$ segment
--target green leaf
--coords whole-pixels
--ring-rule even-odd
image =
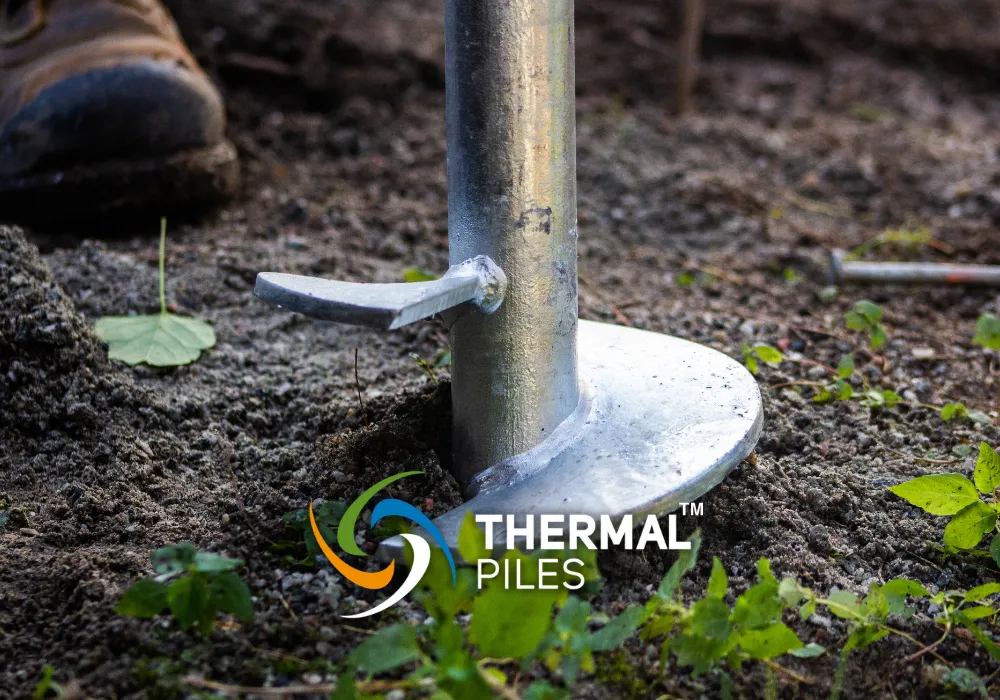
[[[778,594],[786,604],[791,607],[798,605],[806,596],[800,588],[796,580],[787,576],[780,582]]]
[[[447,693],[447,697],[464,700],[489,700],[492,696],[490,689],[483,677],[475,660],[467,652],[460,652],[442,661],[437,680],[438,686]]]
[[[116,607],[116,612],[123,615],[140,618],[151,618],[161,613],[167,606],[167,585],[153,580],[140,580],[131,586],[124,594]]]
[[[438,279],[438,276],[415,267],[405,269],[403,277],[405,281],[410,283],[434,281]]]
[[[870,344],[872,349],[877,349],[886,343],[887,339],[887,335],[885,329],[881,324],[876,324],[871,331],[871,340]]]
[[[1000,318],[988,313],[984,313],[978,318],[973,343],[989,349],[995,350],[1000,349]]]
[[[591,607],[589,602],[571,595],[560,610],[554,621],[554,630],[561,635],[569,635],[578,634],[586,631],[591,616]]]
[[[356,669],[353,667],[349,667],[338,676],[336,689],[329,695],[328,700],[357,700],[357,696],[355,680],[355,675]]]
[[[930,595],[925,587],[918,582],[906,579],[893,579],[880,588],[888,603],[889,607],[889,614],[897,615],[903,613],[905,609],[906,596],[921,597],[926,597]]]
[[[718,557],[713,557],[713,565],[707,589],[707,596],[719,599],[724,598],[728,587],[728,578],[724,567]]]
[[[945,473],[920,477],[888,488],[891,492],[932,515],[953,515],[973,503],[979,502],[979,496],[973,483],[959,473]]]
[[[868,300],[863,299],[856,302],[854,306],[854,311],[862,316],[871,324],[878,323],[882,319],[884,312],[882,308],[876,304]]]
[[[696,602],[691,609],[690,632],[679,637],[672,642],[672,647],[680,666],[691,666],[693,675],[698,675],[706,671],[725,654],[729,647],[730,624],[728,607],[720,600],[713,598],[705,598]]]
[[[863,648],[885,637],[890,633],[887,630],[881,629],[873,625],[863,625],[851,633],[844,648],[845,651]]]
[[[199,630],[205,631],[206,625],[209,629],[213,618],[208,587],[203,577],[193,575],[183,577],[170,584],[167,594],[167,601],[173,615],[180,625],[182,630],[187,630],[193,625],[199,622]]]
[[[457,573],[455,586],[453,585],[450,565],[442,551],[435,547],[432,551],[428,569],[419,583],[418,599],[428,613],[439,620],[452,619],[457,613],[470,611],[476,590],[476,572],[468,567],[460,567]]]
[[[645,607],[632,605],[590,636],[588,645],[593,651],[602,652],[610,651],[619,647],[626,642],[646,619]]]
[[[827,603],[831,613],[843,619],[856,620],[861,620],[865,619],[866,611],[858,602],[856,594],[839,589],[833,588],[828,597]]]
[[[53,681],[54,671],[52,665],[47,665],[43,668],[42,677],[32,694],[32,700],[45,700],[48,696],[49,692],[54,692],[60,696],[61,687]]]
[[[985,412],[978,410],[972,410],[968,412],[969,419],[975,424],[981,426],[987,426],[992,425],[993,419]]]
[[[855,361],[853,355],[849,353],[841,358],[837,368],[838,375],[841,379],[846,380],[852,376],[855,370]]]
[[[997,513],[993,508],[982,502],[978,501],[965,507],[954,516],[945,528],[944,537],[945,545],[959,549],[970,549],[978,545],[984,535],[995,528],[997,520]]]
[[[677,559],[668,571],[658,587],[657,596],[662,599],[672,599],[684,575],[690,571],[695,565],[701,542],[700,528],[690,536],[691,549],[679,551]]]
[[[989,550],[992,557],[997,564],[1000,565],[1000,534],[993,536],[990,545]]]
[[[156,550],[152,554],[152,562],[156,573],[169,577],[188,570],[193,567],[197,551],[194,545],[189,542],[184,542],[174,545],[169,545]]]
[[[981,619],[994,616],[998,612],[995,608],[988,606],[973,606],[971,607],[962,609],[963,614],[973,620]]]
[[[554,687],[547,682],[540,680],[536,680],[526,689],[523,695],[523,700],[566,700],[569,696],[569,691],[559,688]]]
[[[974,472],[974,481],[977,488],[982,494],[991,495],[1000,485],[1000,457],[994,449],[985,442],[981,442],[979,455]]]
[[[978,625],[961,611],[956,611],[955,616],[962,626],[966,628],[973,636],[987,651],[995,661],[1000,661],[1000,648],[990,637],[986,635]]]
[[[802,643],[794,632],[784,624],[777,622],[763,629],[746,631],[739,637],[739,645],[752,659],[770,659],[803,647]]]
[[[968,444],[964,443],[961,443],[954,445],[951,451],[955,456],[962,457],[966,457],[970,455],[972,451],[972,446]]]
[[[226,571],[213,576],[209,585],[215,606],[220,609],[244,620],[250,620],[253,616],[253,609],[252,598],[248,586],[240,576],[231,571]]]
[[[1000,593],[1000,583],[993,582],[978,586],[968,591],[964,597],[964,602],[977,602],[982,601],[993,595]]]
[[[193,568],[202,573],[210,573],[230,571],[242,565],[243,561],[239,559],[231,559],[214,553],[206,552],[198,552],[195,556],[193,564]]]
[[[778,350],[770,346],[763,344],[754,345],[754,353],[757,358],[769,365],[776,366],[782,362],[784,356]]]
[[[964,404],[959,402],[952,403],[946,403],[941,409],[940,416],[946,423],[956,418],[962,418],[968,416],[968,411]]]
[[[485,540],[485,532],[478,527],[475,520],[475,514],[470,510],[466,514],[460,529],[458,541],[460,555],[467,563],[474,564],[480,559],[491,557],[491,549],[487,547]]]
[[[198,359],[202,351],[214,347],[216,343],[216,337],[211,325],[199,320],[175,315],[167,312],[157,314],[136,316],[105,317],[98,320],[95,331],[100,338],[109,344],[109,357],[113,360],[119,360],[131,366],[143,363],[156,367],[165,367],[187,365]]]
[[[399,623],[380,630],[375,634],[369,637],[351,653],[351,661],[369,673],[374,675],[391,670],[420,658],[421,652],[417,639],[415,627],[404,623]]]
[[[955,691],[964,696],[978,695],[983,698],[989,698],[989,693],[985,683],[977,674],[968,669],[959,667],[951,670],[942,678],[942,683],[947,689]]]
[[[868,595],[864,601],[864,605],[868,619],[875,619],[881,621],[885,621],[890,612],[890,606],[888,600],[878,584],[873,584],[869,586]]]
[[[883,593],[895,595],[908,595],[916,597],[925,597],[930,595],[927,589],[921,583],[907,579],[893,579],[886,583],[882,588]]]
[[[812,658],[820,656],[826,651],[824,647],[816,643],[811,643],[797,649],[793,649],[788,652],[793,656],[800,658]]]
[[[476,596],[473,605],[473,615],[469,627],[469,637],[484,656],[498,658],[521,658],[535,649],[549,628],[551,612],[559,592],[539,589],[529,590],[506,589],[501,581],[491,581],[485,591]],[[519,565],[522,582],[526,585],[537,586],[538,564],[518,551],[514,550],[505,553],[501,567],[508,561],[513,576]]]
[[[855,311],[850,311],[845,314],[845,322],[847,327],[856,330],[869,330],[871,326],[870,322],[861,314]]]

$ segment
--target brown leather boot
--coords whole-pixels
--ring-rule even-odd
[[[147,210],[157,216],[165,208],[176,209],[215,202],[233,193],[238,183],[238,164],[234,147],[225,140],[225,113],[220,95],[188,51],[167,11],[158,0],[0,0],[0,220],[34,220],[99,213],[122,208]]]

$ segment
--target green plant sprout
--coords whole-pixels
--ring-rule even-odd
[[[757,562],[757,582],[739,596],[731,596],[726,569],[715,557],[704,595],[686,604],[681,595],[682,579],[695,567],[702,539],[697,530],[645,605],[632,605],[613,618],[594,612],[587,598],[596,595],[601,583],[594,551],[505,552],[502,562],[520,572],[520,582],[528,588],[508,589],[499,577],[477,590],[475,569],[460,567],[455,585],[448,562],[441,551],[433,550],[430,564],[414,595],[429,617],[424,625],[396,624],[378,630],[343,658],[335,684],[284,688],[291,694],[330,693],[331,700],[353,700],[400,690],[408,696],[486,700],[497,696],[510,700],[566,700],[581,674],[599,673],[622,656],[622,648],[637,635],[644,644],[660,640],[660,678],[671,668],[689,669],[692,678],[711,673],[719,682],[719,698],[734,698],[734,674],[750,663],[763,664],[766,677],[764,697],[769,700],[779,697],[779,675],[799,683],[811,681],[776,662],[785,655],[808,659],[828,653],[824,645],[803,642],[787,623],[795,618],[806,620],[822,607],[848,623],[848,634],[840,651],[832,698],[839,698],[845,682],[849,654],[893,634],[917,648],[905,661],[930,654],[947,668],[940,685],[985,690],[988,682],[970,670],[953,666],[937,649],[958,628],[1000,662],[1000,649],[979,625],[1000,615],[990,599],[1000,593],[1000,583],[988,583],[968,591],[950,590],[931,595],[921,583],[903,578],[869,586],[865,596],[835,588],[824,598],[791,577],[777,580],[766,557]],[[197,553],[186,543],[155,552],[159,577],[231,575],[235,560]],[[938,606],[934,621],[943,633],[929,646],[891,624],[891,619],[914,616],[908,597]],[[580,558],[584,585],[572,594],[562,585],[568,578],[558,568],[545,575],[554,588],[539,588],[538,562],[542,558]],[[492,554],[470,513],[460,527],[458,549],[468,565]],[[161,588],[128,592],[119,607],[151,616],[168,603]],[[251,690],[189,677],[184,682],[198,687],[247,693]],[[554,675],[548,680],[539,679],[529,669],[542,664]],[[212,617],[199,618],[199,630],[211,629]]]
[[[997,489],[1000,484],[1000,456],[988,443],[982,442],[974,473],[973,481],[958,473],[946,473],[923,476],[888,488],[891,492],[932,515],[952,516],[944,530],[944,545],[955,550],[969,550],[978,546],[985,535],[994,532],[989,548],[990,553],[996,563],[1000,566],[1000,535],[995,533],[1000,505],[997,499]]]
[[[489,698],[560,699],[569,697],[569,689],[582,674],[595,672],[597,656],[617,651],[637,633],[643,642],[660,641],[660,674],[665,675],[672,663],[696,676],[712,673],[718,678],[721,698],[733,698],[733,677],[746,663],[763,663],[767,677],[764,698],[778,698],[777,673],[800,682],[808,680],[776,663],[784,655],[807,659],[826,654],[825,646],[803,642],[785,621],[790,613],[804,621],[822,607],[850,624],[834,680],[833,698],[841,696],[849,654],[894,634],[917,647],[908,660],[928,654],[949,666],[948,681],[983,688],[986,684],[971,670],[953,668],[936,650],[958,626],[963,628],[999,662],[1000,650],[976,623],[999,614],[987,599],[1000,592],[1000,584],[988,584],[966,591],[951,590],[932,596],[919,582],[901,578],[869,586],[866,597],[834,588],[825,599],[788,576],[779,582],[765,557],[758,562],[756,583],[727,605],[728,573],[716,557],[704,596],[688,604],[680,596],[682,579],[695,565],[702,540],[698,531],[691,536],[692,549],[681,551],[646,606],[632,605],[610,620],[594,613],[589,602],[563,590],[508,590],[498,583],[476,591],[474,572],[468,568],[459,569],[457,586],[452,586],[450,570],[443,556],[436,551],[416,597],[432,620],[426,625],[397,624],[378,631],[350,654],[332,698],[354,698],[359,693],[397,689],[436,697]],[[890,617],[912,617],[914,609],[905,605],[908,597],[934,603],[941,609],[934,620],[944,631],[937,641],[928,646],[890,624]],[[459,552],[468,564],[490,555],[473,518],[467,517],[459,532]],[[559,672],[564,688],[539,679],[519,689],[519,674],[511,678],[505,667],[525,672],[535,662]],[[503,556],[520,561],[522,572],[535,572],[534,559],[556,553],[527,555],[513,550]],[[397,678],[401,680],[376,681],[374,675],[390,673]],[[599,580],[595,567],[588,575],[590,585]],[[471,615],[467,628],[455,618]]]
[[[759,368],[759,362],[763,362],[771,366],[778,366],[782,362],[784,358],[781,352],[770,346],[763,344],[757,344],[751,347],[749,344],[742,344],[741,349],[743,362],[746,367],[752,374],[757,375]]]
[[[161,220],[161,230],[159,246],[159,295],[160,309],[159,314],[104,317],[98,320],[95,329],[96,334],[109,345],[109,358],[134,366],[143,363],[156,367],[169,367],[187,365],[198,359],[203,351],[216,346],[216,336],[211,326],[204,321],[171,313],[167,310],[165,294],[165,254],[166,218]]]
[[[883,309],[876,304],[868,300],[858,300],[851,311],[845,313],[845,321],[848,328],[864,331],[870,334],[870,347],[874,350],[884,345],[887,339],[887,333],[881,321],[884,314]]]
[[[416,353],[410,352],[409,356],[426,374],[435,386],[439,384],[436,376],[430,363],[422,357]]]
[[[300,509],[284,514],[281,518],[296,539],[277,541],[268,548],[271,553],[284,556],[286,562],[296,566],[315,566],[317,558],[323,553],[310,525],[308,509]],[[337,537],[337,528],[347,509],[347,504],[340,501],[317,501],[314,505],[314,515],[318,528],[326,541],[335,541]]]
[[[32,693],[32,700],[46,700],[51,697],[57,699],[65,697],[65,691],[63,687],[54,681],[54,668],[50,665],[46,665],[43,670],[41,679]]]
[[[416,267],[411,267],[404,270],[404,280],[409,283],[434,281],[440,278],[439,276]]]
[[[988,349],[996,350],[1000,349],[1000,319],[994,315],[989,313],[984,313],[977,319],[976,330],[973,340],[973,343]]]
[[[194,627],[202,636],[209,636],[217,616],[221,612],[229,613],[242,620],[253,619],[252,599],[247,585],[234,571],[243,561],[205,552],[198,552],[191,542],[163,547],[153,552],[152,559],[157,577],[138,581],[125,592],[116,609],[119,614],[141,618],[153,618],[168,609],[184,631]]]

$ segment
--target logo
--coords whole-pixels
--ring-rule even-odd
[[[310,500],[309,515],[311,529],[322,552],[338,572],[354,584],[370,590],[384,589],[391,581],[395,572],[395,560],[379,571],[370,572],[357,569],[340,558],[324,540],[315,519]],[[457,578],[455,562],[443,535],[427,516],[410,504],[397,499],[389,498],[378,503],[372,512],[370,526],[373,527],[384,518],[395,516],[407,519],[425,530],[439,546],[450,564],[453,585]],[[404,598],[421,580],[429,565],[431,553],[429,542],[417,535],[404,532],[401,536],[409,543],[413,553],[413,561],[407,578],[395,593],[378,605],[362,613],[341,616],[349,619],[362,618],[380,613]],[[337,543],[344,552],[357,556],[366,556],[356,543],[354,537],[355,524],[368,503],[380,490],[405,477],[424,474],[416,470],[393,475],[379,482],[367,490],[350,505],[339,524],[337,532]]]

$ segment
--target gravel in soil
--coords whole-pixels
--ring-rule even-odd
[[[433,384],[409,354],[433,359],[447,347],[444,331],[430,323],[387,334],[319,323],[253,301],[253,276],[267,269],[361,281],[398,281],[408,266],[442,272],[448,262],[440,8],[428,0],[395,3],[209,2],[174,9],[195,50],[224,86],[246,179],[238,200],[200,220],[172,220],[167,249],[168,298],[176,310],[211,321],[220,343],[193,366],[162,371],[110,363],[90,328],[99,315],[156,310],[156,217],[31,231],[0,228],[0,490],[11,516],[0,534],[0,696],[29,696],[47,663],[88,697],[176,696],[185,672],[248,685],[314,680],[364,637],[336,617],[373,602],[323,566],[295,567],[279,548],[289,536],[280,516],[316,498],[351,500],[380,477],[406,469],[425,470],[427,479],[400,481],[396,495],[438,515],[462,500],[447,471],[449,407],[446,369]],[[824,287],[824,248],[857,246],[888,228],[931,231],[937,248],[880,248],[877,256],[1000,263],[996,2],[965,0],[961,3],[795,3],[737,0],[712,4],[696,117],[669,117],[676,16],[652,1],[623,4],[580,0],[578,33],[581,316],[683,336],[739,357],[741,343],[766,343],[832,367],[851,350],[869,383],[898,391],[911,404],[963,400],[970,408],[995,411],[998,357],[970,344],[977,314],[1000,310],[992,291],[961,288]],[[995,427],[943,421],[930,409],[909,406],[877,411],[852,403],[814,404],[809,388],[772,386],[827,376],[809,362],[788,362],[761,372],[767,420],[754,464],[745,464],[705,498],[704,555],[685,590],[702,591],[713,554],[723,559],[735,592],[751,583],[757,558],[823,592],[906,575],[936,589],[972,587],[997,575],[976,564],[935,553],[944,525],[887,493],[890,484],[938,470],[972,471],[971,457],[955,457],[954,447],[999,441]],[[255,622],[218,628],[206,643],[181,633],[170,622],[129,620],[113,613],[122,591],[149,571],[149,550],[181,539],[242,559],[255,602]],[[901,663],[915,649],[905,641],[887,639],[851,657],[846,697],[934,697],[939,691],[930,659]],[[657,651],[632,641],[622,658],[629,674],[606,665],[573,692],[582,697],[714,695],[715,688],[679,675],[656,681]],[[609,614],[649,596],[671,562],[669,553],[608,553],[602,560],[607,583],[595,604]],[[890,342],[875,354],[843,322],[843,313],[863,296],[884,305]],[[781,680],[782,697],[828,697],[835,658],[787,662],[812,684]],[[802,639],[839,648],[846,628],[820,614],[796,626]],[[940,653],[985,675],[994,669],[981,650],[957,638]],[[761,695],[764,674],[751,669],[737,679],[745,697]],[[918,615],[905,629],[928,643],[936,630]],[[393,619],[420,620],[418,608],[408,604]],[[280,661],[278,653],[305,659],[306,667]],[[356,396],[355,349],[364,411]]]

